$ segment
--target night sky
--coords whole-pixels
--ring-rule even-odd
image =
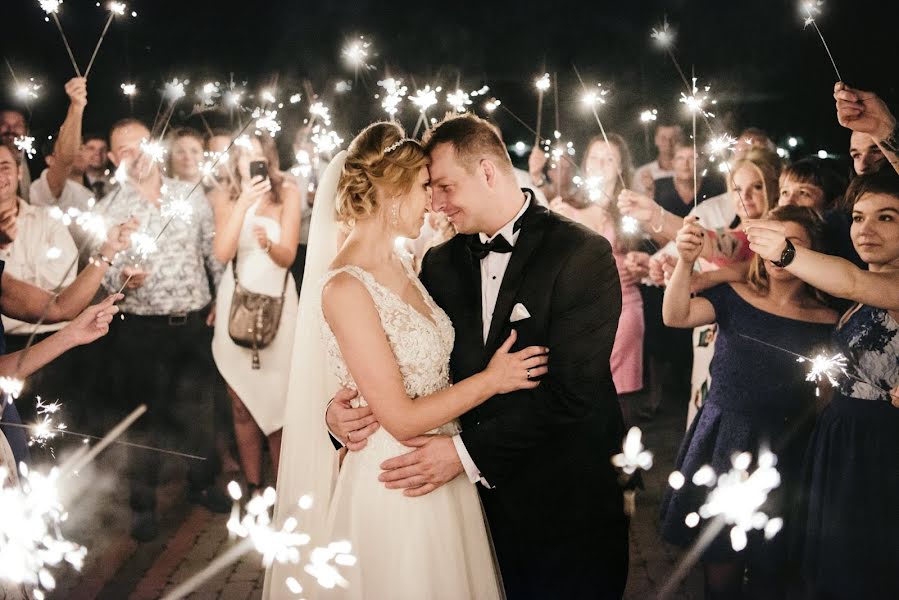
[[[588,83],[602,82],[612,93],[600,113],[607,130],[621,132],[632,141],[637,157],[644,158],[639,111],[652,106],[677,119],[686,117],[676,99],[684,88],[667,55],[651,43],[649,31],[666,17],[677,33],[676,53],[688,76],[692,67],[717,101],[715,127],[735,133],[749,124],[767,129],[781,144],[789,134],[803,138],[800,155],[823,149],[844,153],[849,135],[835,121],[831,90],[836,77],[813,27],[804,30],[797,0],[712,0],[552,1],[409,2],[403,1],[292,2],[280,1],[140,0],[128,3],[139,17],[118,19],[110,29],[90,78],[85,130],[106,129],[112,121],[132,112],[118,84],[134,80],[141,92],[134,102],[134,116],[154,119],[163,81],[176,76],[198,83],[209,80],[248,82],[249,90],[258,90],[276,79],[281,98],[303,91],[306,80],[332,110],[334,126],[347,140],[366,123],[386,116],[373,96],[386,69],[413,89],[429,84],[471,90],[487,84],[504,105],[533,127],[536,121],[535,77],[545,70],[558,76],[560,127],[564,138],[581,144],[598,128],[580,101],[581,91],[571,65],[576,65]],[[827,0],[818,21],[845,79],[852,85],[875,90],[896,107],[896,32],[899,3],[891,0]],[[32,124],[39,134],[57,127],[66,108],[62,85],[73,73],[55,26],[46,22],[36,0],[3,0],[3,53],[20,79],[32,75],[44,84],[42,98],[33,104]],[[92,0],[65,0],[59,15],[82,69],[86,65],[107,16]],[[377,69],[360,76],[351,92],[336,94],[335,82],[355,76],[341,61],[340,48],[357,34],[367,35],[377,55],[369,60]],[[495,115],[509,142],[534,138],[506,113]],[[556,120],[552,89],[546,95],[543,132],[548,135]],[[286,133],[304,116],[302,105],[282,111]],[[10,71],[4,64],[1,100],[14,104]],[[410,131],[418,112],[409,105],[399,116]],[[441,116],[445,103],[431,110],[431,116]]]

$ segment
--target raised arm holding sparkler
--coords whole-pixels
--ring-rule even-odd
[[[834,88],[834,98],[836,102],[837,117],[840,125],[853,131],[869,134],[895,170],[899,173],[899,126],[896,119],[882,100],[875,93],[852,88],[839,81]]]
[[[65,120],[60,128],[52,159],[48,161],[47,181],[52,197],[58,200],[63,192],[65,185],[71,174],[73,165],[82,146],[82,121],[87,102],[87,94],[86,79],[77,77],[68,81],[65,86],[66,93],[70,99],[70,103]]]

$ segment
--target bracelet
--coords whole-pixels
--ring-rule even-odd
[[[655,233],[661,233],[664,227],[664,208],[659,204],[659,222],[658,229],[655,225],[651,225],[652,231]]]
[[[105,263],[107,266],[111,267],[113,264],[113,260],[101,253],[99,253],[90,261],[97,266],[101,266],[101,263]]]

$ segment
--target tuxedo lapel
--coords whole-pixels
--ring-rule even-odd
[[[534,252],[539,246],[543,238],[544,229],[542,225],[542,220],[546,213],[546,209],[540,206],[532,199],[531,204],[525,213],[518,239],[515,245],[502,281],[494,311],[488,336],[484,349],[491,352],[499,345],[498,337],[503,328],[505,323],[510,317],[519,290],[526,274],[526,269]]]
[[[467,334],[465,338],[471,338],[480,342],[479,349],[483,351],[482,295],[481,290],[481,280],[480,261],[473,256],[466,240],[457,245],[457,256],[458,264],[464,265],[462,276],[464,305],[459,312],[463,317],[463,322],[456,324],[457,328],[464,327]]]

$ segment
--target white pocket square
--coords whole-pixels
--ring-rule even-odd
[[[523,304],[517,303],[513,308],[510,318],[510,322],[513,323],[524,320],[531,317],[531,315]]]

